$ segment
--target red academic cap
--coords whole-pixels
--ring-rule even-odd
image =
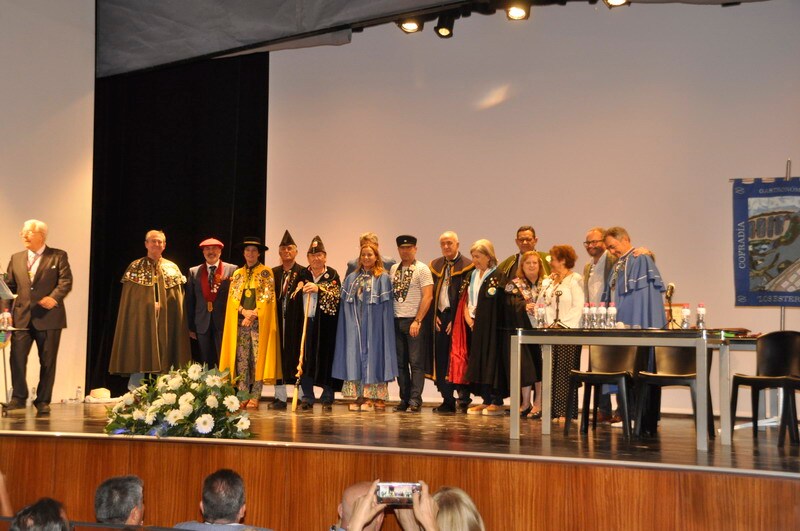
[[[222,248],[224,248],[224,244],[222,242],[215,238],[209,238],[202,241],[199,245],[199,247],[202,248],[208,246],[218,246]]]

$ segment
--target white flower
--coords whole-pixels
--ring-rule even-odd
[[[198,390],[200,387],[200,383],[196,382],[192,382],[194,383],[191,383],[190,388],[193,390]]]
[[[158,378],[156,382],[156,386],[159,392],[162,393],[166,391],[167,387],[168,379],[169,379],[168,375],[163,375]]]
[[[247,430],[250,426],[250,421],[248,417],[246,416],[242,416],[236,424],[238,431],[243,431]]]
[[[220,387],[222,384],[222,380],[219,376],[213,375],[208,375],[205,380],[206,385],[209,387]]]
[[[124,395],[123,394],[122,400],[126,406],[131,406],[134,402],[134,397],[132,393],[129,392]]]
[[[146,415],[144,411],[139,409],[135,409],[134,411],[133,409],[132,416],[133,420],[140,421],[144,419]]]
[[[199,380],[202,372],[202,366],[198,364],[193,364],[188,368],[187,373],[188,376],[191,380],[195,381]]]
[[[147,394],[146,393],[148,388],[147,384],[143,384],[134,390],[134,394],[141,395]]]
[[[179,409],[181,413],[185,416],[187,416],[191,414],[192,413],[194,409],[191,403],[184,402],[184,403],[179,404]]]
[[[161,398],[162,402],[167,405],[171,405],[175,403],[178,396],[174,393],[164,393]],[[158,399],[155,400],[154,403],[158,401]]]
[[[209,407],[213,409],[215,409],[219,407],[219,403],[217,397],[214,395],[209,395],[206,399],[205,404]]]
[[[180,421],[184,419],[184,414],[178,409],[173,409],[167,414],[165,419],[170,426],[174,426]]]
[[[179,404],[188,403],[190,403],[194,401],[195,397],[191,392],[185,392],[178,400]]]
[[[223,401],[224,404],[230,412],[237,412],[240,408],[240,402],[238,398],[234,395],[228,395]]]
[[[156,410],[162,407],[165,403],[163,396],[154,400],[151,404],[150,409]]]
[[[168,387],[172,390],[176,390],[180,388],[183,382],[182,378],[179,376],[175,376],[171,378],[170,378],[168,382]]]
[[[208,414],[203,414],[196,420],[195,425],[195,429],[198,433],[205,434],[209,433],[213,430],[214,426],[214,421],[212,415]]]
[[[124,403],[121,399],[113,406],[112,411],[114,413],[119,413],[125,407]]]
[[[146,425],[152,425],[155,420],[156,416],[155,413],[149,411],[146,415],[144,420]]]

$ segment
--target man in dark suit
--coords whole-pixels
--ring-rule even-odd
[[[190,268],[184,301],[190,337],[198,341],[200,355],[197,361],[211,367],[218,366],[231,275],[237,269],[236,265],[223,263],[220,258],[224,243],[214,238],[208,238],[199,244],[205,259],[203,264]]]
[[[66,328],[66,314],[63,300],[71,290],[73,279],[66,251],[45,246],[48,229],[46,223],[36,220],[28,220],[24,224],[20,235],[27,250],[12,255],[8,268],[7,286],[18,295],[13,306],[13,325],[27,330],[13,332],[10,360],[13,390],[12,398],[6,409],[11,410],[24,408],[28,393],[26,378],[27,359],[33,342],[36,342],[40,364],[40,374],[35,405],[39,414],[49,414],[56,371],[57,355],[62,329]]]

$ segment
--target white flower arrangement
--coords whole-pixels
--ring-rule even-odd
[[[223,372],[195,364],[190,364],[184,369],[172,370],[168,374],[146,378],[143,385],[126,394],[112,407],[108,409],[108,421],[104,431],[110,434],[119,434],[190,437],[225,438],[251,438],[249,415],[241,409],[241,402],[253,398],[246,392],[237,390],[227,370]]]

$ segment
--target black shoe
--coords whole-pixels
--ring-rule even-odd
[[[419,413],[421,410],[421,405],[419,405],[413,404],[415,405],[410,405],[408,408],[408,412],[415,413]]]
[[[312,410],[313,408],[313,404],[308,401],[304,400],[302,400],[300,405],[299,407],[300,409],[305,411]]]
[[[332,411],[333,407],[333,403],[329,402],[323,402],[322,405],[322,410],[325,411]]]
[[[18,410],[25,409],[25,401],[17,399],[11,399],[5,406],[6,411]]]
[[[455,414],[456,410],[455,406],[447,403],[444,403],[439,406],[433,408],[433,413],[438,414]]]
[[[46,415],[50,413],[51,409],[49,404],[45,403],[34,403],[35,406],[37,410],[37,415]]]
[[[405,412],[409,409],[409,405],[406,403],[402,402],[398,404],[399,405],[393,407],[392,410],[394,412]]]
[[[459,403],[456,407],[456,411],[463,413],[467,413],[468,410],[470,406],[470,403]]]
[[[284,401],[280,401],[282,400],[275,399],[268,407],[268,409],[279,410],[286,410],[287,408],[287,403]]]
[[[532,406],[528,406],[528,407],[520,412],[520,417],[522,418],[526,418],[531,411],[532,410]]]

